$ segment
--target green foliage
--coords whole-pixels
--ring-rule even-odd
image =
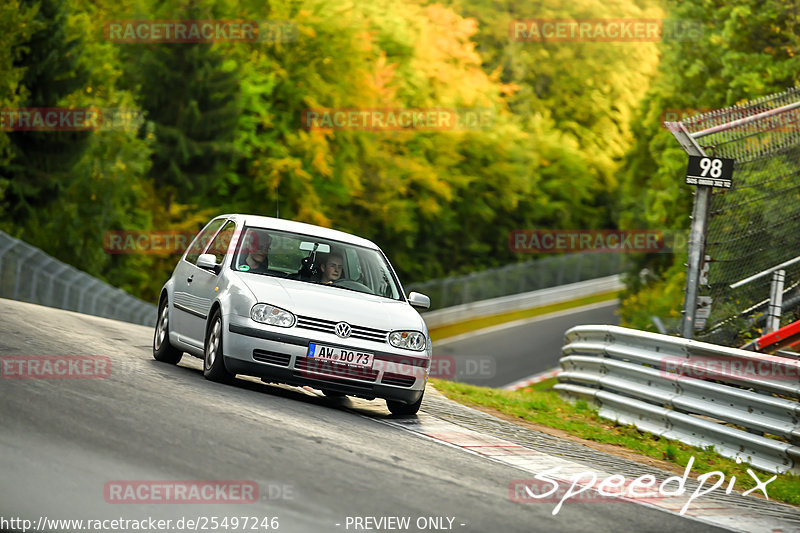
[[[670,7],[670,17],[704,21],[705,34],[699,42],[643,43],[530,43],[509,39],[509,21],[536,17],[657,18],[664,14],[658,2],[583,0],[567,8],[550,1],[537,5],[516,1],[454,0],[450,2],[317,0],[269,5],[256,0],[160,2],[156,0],[44,1],[38,6],[4,4],[0,24],[7,24],[0,49],[0,101],[5,105],[95,106],[143,113],[144,123],[78,134],[0,132],[0,223],[5,229],[86,270],[151,300],[174,265],[175,256],[112,256],[102,251],[103,233],[120,229],[197,230],[207,218],[225,211],[274,215],[277,203],[282,216],[357,233],[380,243],[407,282],[466,272],[519,260],[508,248],[508,231],[521,228],[686,227],[690,196],[679,182],[685,155],[657,120],[666,108],[714,107],[794,83],[795,18],[780,2],[768,2],[763,9],[744,1],[724,6],[695,3]],[[180,44],[117,44],[104,38],[103,25],[112,20],[185,18],[289,21],[297,27],[290,41]],[[493,117],[489,126],[455,131],[365,131],[305,129],[301,121],[304,110],[326,108],[427,108],[481,108]],[[632,276],[622,316],[631,323],[648,322],[653,314],[668,315],[680,307],[681,259],[664,255],[639,261],[653,276]],[[21,151],[26,138],[39,139],[42,144]]]
[[[27,1],[22,4],[33,14],[30,33],[24,36],[24,45],[13,47],[14,66],[24,73],[19,83],[26,88],[24,99],[16,101],[22,107],[54,107],[86,82],[86,74],[80,59],[83,47],[80,38],[67,35],[68,6],[57,0],[42,0],[38,2]],[[1,173],[6,184],[4,210],[17,220],[26,220],[40,210],[46,210],[60,194],[65,181],[87,147],[88,133],[79,131],[44,132],[18,131],[9,136],[12,159]]]
[[[225,195],[215,196],[218,190],[227,192],[228,174],[234,161],[233,139],[240,111],[238,101],[239,91],[235,63],[227,59],[221,50],[206,43],[170,43],[148,44],[135,43],[122,46],[127,83],[138,88],[136,97],[152,126],[156,141],[153,147],[150,177],[167,210],[174,198],[180,203],[208,203],[209,196],[220,201]],[[221,18],[212,5],[186,1],[156,7],[153,11],[153,19],[199,20]]]
[[[94,275],[98,275],[134,293],[141,293],[152,281],[146,266],[151,258],[139,256],[112,256],[104,252],[103,235],[108,230],[147,228],[152,217],[146,207],[147,183],[144,179],[150,166],[150,146],[155,138],[140,138],[134,124],[123,123],[95,131],[81,133],[85,137],[75,144],[66,144],[66,148],[76,150],[70,157],[70,164],[42,174],[48,180],[59,179],[53,197],[36,197],[47,206],[28,211],[24,222],[18,219],[3,221],[4,228],[62,260]],[[122,72],[117,46],[103,39],[103,25],[109,14],[89,0],[73,3],[69,13],[65,11],[55,34],[65,43],[80,43],[80,54],[76,53],[69,63],[81,76],[79,86],[69,73],[62,74],[69,80],[68,93],[60,95],[44,81],[27,81],[33,85],[44,83],[45,87],[32,93],[47,94],[46,88],[52,91],[50,102],[32,101],[28,105],[74,107],[95,107],[110,116],[122,110],[135,115],[138,111],[131,92],[117,86]],[[13,180],[27,186],[32,184],[24,171],[16,171],[14,166],[0,168],[0,173],[9,175]],[[36,132],[47,143],[61,143],[60,134],[53,132]],[[9,136],[15,138],[21,132],[11,132]],[[21,48],[32,45],[20,43]]]
[[[0,108],[11,109],[18,107],[20,102],[25,100],[27,96],[27,89],[20,83],[25,72],[25,67],[20,64],[22,57],[27,51],[28,47],[19,45],[29,40],[33,31],[41,26],[41,21],[35,19],[36,8],[21,4],[21,0],[10,0],[0,4],[0,81]],[[0,130],[0,166],[7,164],[11,157],[10,151],[10,136],[4,131]],[[0,176],[0,202],[3,197],[3,191],[9,183]]]

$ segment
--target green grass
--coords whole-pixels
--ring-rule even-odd
[[[456,324],[429,329],[429,334],[434,342],[441,339],[516,320],[534,317],[572,308],[616,299],[619,291],[608,292],[568,301],[524,310],[509,312],[470,320]]]
[[[599,416],[595,407],[582,400],[572,403],[562,400],[552,388],[557,380],[551,379],[517,391],[508,391],[481,387],[431,378],[431,383],[447,397],[467,405],[487,407],[502,413],[548,427],[564,431],[579,438],[612,445],[649,457],[673,463],[684,468],[691,457],[696,457],[691,471],[695,474],[721,470],[725,475],[724,484],[718,490],[724,490],[731,475],[736,476],[735,490],[744,491],[757,485],[754,480],[747,472],[749,465],[739,464],[714,452],[713,447],[702,449],[662,438],[639,430],[634,426],[621,426]],[[782,474],[767,485],[767,493],[771,499],[800,506],[800,475]],[[753,469],[759,479],[765,481],[773,475]],[[713,477],[708,480],[707,488],[718,479]]]

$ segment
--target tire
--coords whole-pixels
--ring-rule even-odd
[[[212,381],[221,382],[228,382],[232,380],[234,376],[228,372],[224,365],[222,333],[222,324],[220,311],[217,308],[208,324],[206,335],[203,362],[203,373],[206,378]]]
[[[155,327],[153,343],[153,356],[155,360],[173,365],[178,363],[182,359],[183,352],[177,349],[170,344],[169,337],[169,310],[167,298],[163,297],[158,308],[157,321]]]
[[[386,403],[389,410],[393,415],[407,416],[414,415],[418,412],[421,405],[424,394],[424,392],[416,402],[409,404],[390,400],[386,400]]]

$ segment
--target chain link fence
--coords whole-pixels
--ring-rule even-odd
[[[547,257],[523,263],[518,263],[461,276],[436,279],[407,285],[405,290],[422,292],[431,298],[431,311],[477,301],[506,296],[624,273],[627,266],[623,254],[615,253],[578,253]]]
[[[705,253],[710,259],[707,284],[700,287],[699,295],[713,298],[706,329],[697,336],[714,343],[738,344],[749,335],[757,334],[752,327],[763,324],[770,293],[771,276],[767,275],[736,289],[729,288],[731,284],[773,267],[800,255],[800,87],[778,94],[693,117],[683,122],[689,133],[697,136],[697,141],[708,156],[736,159],[731,189],[713,189],[709,212],[709,221]],[[786,268],[783,324],[796,320],[800,294],[800,263]],[[717,129],[701,135],[696,135],[711,128]]]
[[[0,298],[11,299],[150,326],[155,325],[157,306],[134,297],[121,290],[55,259],[39,249],[12,237],[0,230]]]

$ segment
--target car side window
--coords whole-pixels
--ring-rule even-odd
[[[217,231],[221,227],[225,221],[225,219],[215,219],[207,225],[195,238],[188,250],[185,259],[192,264],[196,264],[198,258]]]
[[[235,224],[233,221],[229,221],[216,236],[209,247],[207,253],[214,254],[216,264],[218,265],[222,263],[228,250],[230,243],[235,231]]]

